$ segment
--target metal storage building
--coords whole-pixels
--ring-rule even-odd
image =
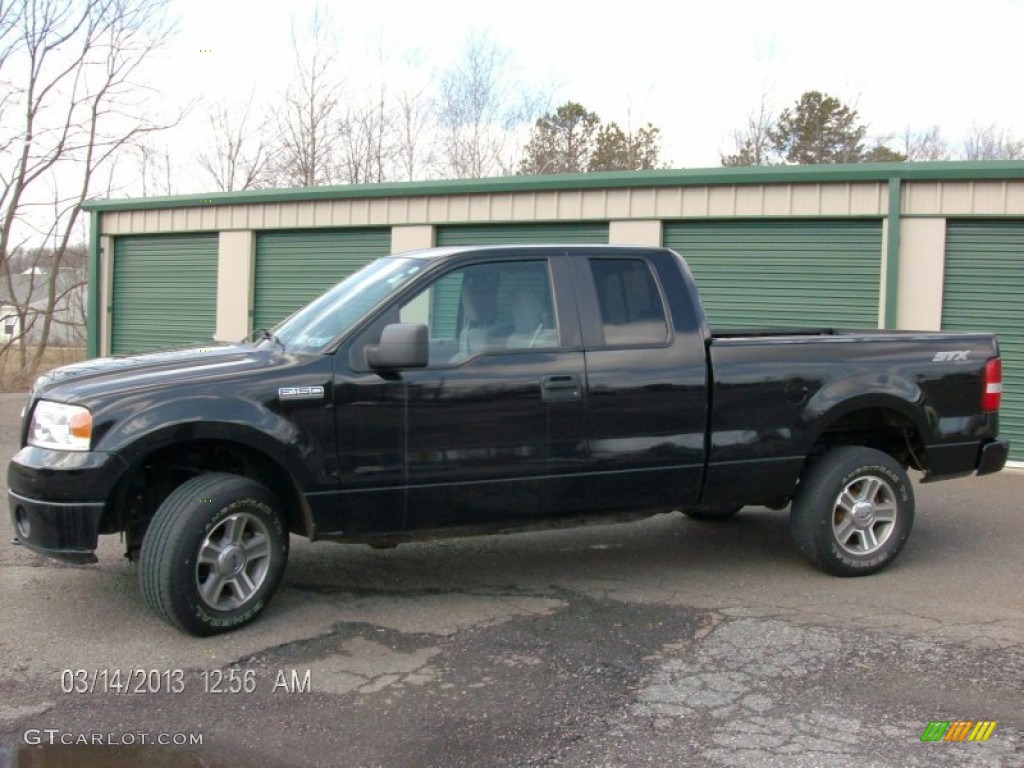
[[[438,245],[496,242],[599,242],[668,246],[684,254],[698,280],[712,326],[831,326],[994,331],[1000,335],[1004,366],[1002,432],[1015,442],[1010,458],[1024,462],[1024,162],[800,166],[587,174],[252,191],[163,198],[89,201],[85,207],[92,215],[88,341],[89,355],[124,353],[215,340],[239,340],[254,328],[270,326],[363,264],[386,253]]]

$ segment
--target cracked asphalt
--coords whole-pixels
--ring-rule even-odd
[[[1024,515],[1024,473],[1004,474],[916,486],[919,513],[910,540],[895,566],[870,578],[836,579],[806,566],[790,542],[785,512],[748,509],[732,520],[705,524],[673,514],[625,525],[409,545],[384,551],[295,540],[282,588],[262,620],[239,632],[201,640],[179,634],[148,615],[117,538],[104,537],[97,566],[68,567],[7,544],[13,535],[6,514],[0,526],[0,766],[197,766],[764,766],[1024,766]],[[923,743],[920,738],[930,721],[996,721],[988,741]],[[0,462],[16,452],[19,395],[0,395]],[[152,673],[139,692],[115,690],[113,674]],[[202,745],[153,746],[159,735],[201,734]],[[91,680],[93,692],[64,692]]]

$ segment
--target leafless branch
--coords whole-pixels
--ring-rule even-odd
[[[82,288],[69,283],[65,262],[74,251],[79,232],[80,205],[93,190],[99,172],[143,137],[174,123],[177,117],[163,122],[153,119],[140,101],[139,67],[170,34],[162,19],[167,0],[22,0],[13,4],[0,0],[0,83],[5,87],[0,102],[0,199],[0,269],[8,298],[16,303],[21,321],[21,365],[34,375],[53,330],[68,322],[63,314],[69,293]],[[44,260],[37,261],[29,275],[14,276],[12,254],[17,232],[33,232],[47,243]],[[46,200],[52,214],[49,225],[41,232],[35,210]],[[36,346],[30,360],[26,358],[24,340],[30,329]]]
[[[258,187],[263,184],[269,158],[265,127],[258,125],[254,126],[255,118],[253,114],[253,93],[240,109],[232,109],[223,103],[218,103],[208,115],[210,139],[206,147],[199,153],[197,161],[201,169],[208,174],[216,188],[221,191],[245,190]]]

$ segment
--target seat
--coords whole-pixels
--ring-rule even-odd
[[[495,328],[492,321],[493,309],[487,299],[485,291],[478,285],[468,282],[464,282],[461,289],[460,296],[462,311],[462,324],[458,338],[458,352],[451,358],[454,362],[494,347],[493,340]]]
[[[535,292],[525,289],[520,289],[513,295],[512,317],[513,329],[506,339],[506,348],[532,348],[557,346],[557,334],[552,325],[546,305]]]

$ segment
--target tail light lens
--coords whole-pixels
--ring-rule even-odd
[[[985,363],[982,400],[981,404],[983,412],[997,412],[1000,406],[1002,390],[1002,375],[1000,358],[992,358]]]

